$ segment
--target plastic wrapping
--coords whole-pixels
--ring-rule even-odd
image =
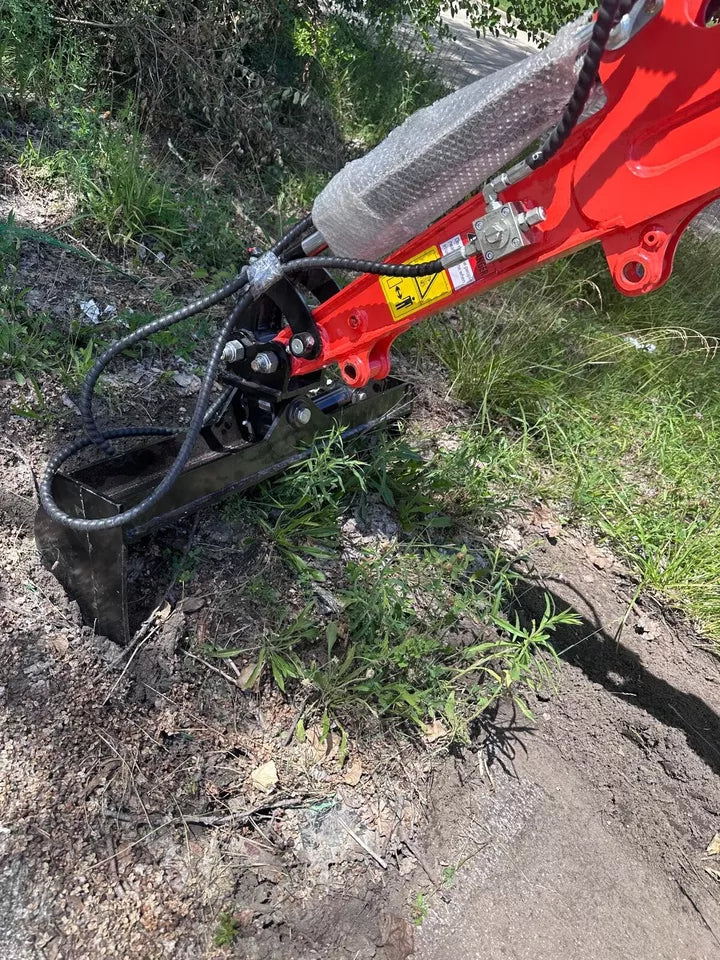
[[[382,258],[405,243],[480,185],[557,122],[575,86],[579,30],[589,19],[587,14],[562,28],[547,48],[477,81],[414,113],[368,154],[346,165],[316,198],[312,213],[313,221],[335,255],[371,259]]]
[[[283,277],[283,269],[280,260],[273,252],[269,251],[249,264],[247,271],[247,276],[254,299],[258,299],[267,290]]]

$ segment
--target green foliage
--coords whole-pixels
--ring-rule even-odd
[[[95,160],[95,169],[90,177],[82,168],[77,169],[76,184],[88,214],[105,233],[112,243],[124,245],[131,241],[150,236],[165,245],[178,240],[187,230],[179,201],[159,178],[144,155],[141,138],[137,132],[126,136],[119,132],[109,131],[99,138]]]
[[[44,403],[38,380],[44,374],[56,375],[67,388],[75,388],[84,379],[94,360],[97,344],[93,337],[79,325],[71,324],[69,329],[45,313],[32,311],[26,303],[26,291],[14,289],[11,273],[10,280],[0,283],[0,378],[13,378],[19,389],[15,412],[33,417],[33,411],[22,398],[26,395],[26,384],[32,388],[38,406],[43,409]]]
[[[240,925],[236,915],[232,910],[225,910],[220,915],[218,919],[218,925],[213,940],[215,947],[224,947],[231,946],[234,942],[240,930]]]
[[[411,917],[412,921],[415,926],[420,926],[427,917],[429,912],[429,903],[427,895],[422,892],[418,892],[415,897],[411,907]]]
[[[477,471],[475,436],[472,432],[427,462],[401,437],[377,437],[348,446],[336,431],[291,472],[259,492],[251,506],[240,512],[240,520],[253,516],[275,544],[280,558],[297,575],[304,606],[293,615],[263,579],[247,592],[266,624],[260,646],[214,650],[214,656],[250,656],[253,667],[248,684],[253,685],[266,669],[283,692],[290,681],[301,682],[307,697],[306,714],[343,731],[352,719],[373,717],[401,721],[416,728],[440,718],[452,739],[467,740],[470,723],[499,696],[509,696],[527,711],[521,687],[547,683],[553,658],[548,637],[559,624],[573,622],[571,615],[547,610],[539,623],[527,626],[507,619],[517,575],[506,561],[463,530],[459,544],[448,538],[455,524],[472,515],[490,518],[490,481],[474,486],[468,475]],[[346,554],[340,554],[340,520],[350,508],[371,514],[381,500],[390,508],[406,503],[404,537]],[[337,613],[322,615],[317,606],[315,584],[329,573]],[[459,502],[449,489],[456,481],[466,490]],[[236,504],[225,509],[229,521],[238,519]]]
[[[308,61],[314,88],[331,110],[334,121],[345,139],[358,139],[368,146],[374,145],[415,110],[439,98],[447,91],[434,72],[424,63],[416,49],[404,48],[391,34],[379,33],[369,29],[366,21],[334,16],[320,23],[308,20],[295,21],[294,42],[298,54]]]

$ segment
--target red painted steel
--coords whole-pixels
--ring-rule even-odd
[[[377,276],[363,275],[313,311],[323,339],[322,353],[315,360],[292,360],[294,374],[308,373],[337,362],[345,380],[355,387],[386,376],[390,370],[389,349],[394,339],[411,325],[501,283],[594,242],[601,242],[615,286],[626,295],[639,295],[660,287],[669,277],[678,240],[690,219],[720,193],[720,27],[705,26],[709,0],[666,0],[663,9],[620,50],[605,53],[599,74],[607,100],[602,109],[577,127],[562,150],[550,162],[502,193],[502,199],[527,209],[543,205],[548,218],[528,234],[533,243],[492,264],[470,260],[475,279],[468,285],[400,320],[394,319]],[[465,239],[472,234],[472,223],[486,211],[480,193],[452,211],[390,257],[389,262],[403,262],[459,234]],[[284,343],[290,336],[287,330],[276,338]]]

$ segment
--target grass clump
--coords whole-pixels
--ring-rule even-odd
[[[266,628],[260,646],[213,650],[214,656],[249,656],[253,665],[251,683],[255,683],[266,669],[283,692],[290,681],[300,683],[306,694],[306,719],[314,715],[325,726],[345,726],[357,718],[401,721],[417,729],[438,720],[452,739],[467,740],[472,722],[499,697],[511,696],[523,712],[528,710],[523,689],[548,682],[555,657],[549,637],[560,624],[574,622],[574,614],[547,609],[538,623],[523,623],[512,613],[517,575],[508,561],[477,538],[478,519],[487,522],[495,509],[492,477],[502,470],[507,453],[500,451],[494,464],[486,463],[484,487],[478,482],[475,437],[460,437],[452,449],[425,458],[402,437],[381,436],[348,446],[336,432],[295,469],[258,492],[249,510],[246,501],[231,501],[224,511],[228,520],[255,515],[281,560],[297,577],[293,590],[302,608],[291,616],[275,595],[267,597]],[[379,510],[388,531],[359,541],[351,539],[356,526],[376,522]],[[330,612],[317,604],[317,583],[333,591]],[[450,491],[456,482],[464,485],[465,496],[459,502]]]
[[[690,613],[710,636],[720,639],[720,513],[714,493],[719,464],[720,382],[716,339],[720,293],[716,281],[717,244],[686,237],[678,252],[674,277],[660,290],[641,298],[623,298],[614,291],[598,250],[589,250],[489,295],[484,305],[464,308],[451,329],[446,321],[436,321],[415,333],[416,340],[444,364],[456,395],[477,408],[485,432],[502,429],[522,452],[511,488],[535,492],[558,501],[569,518],[589,521],[637,571],[642,585],[660,589]]]

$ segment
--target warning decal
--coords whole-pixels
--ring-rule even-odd
[[[442,272],[424,277],[408,278],[380,276],[380,283],[394,321],[399,321],[450,295],[453,291],[447,272]],[[437,247],[433,246],[406,262],[410,264],[421,263],[438,259],[441,255]]]

